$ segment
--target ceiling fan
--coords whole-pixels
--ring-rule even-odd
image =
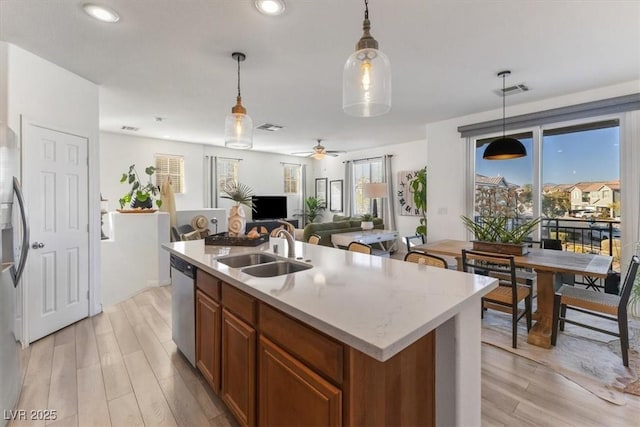
[[[321,143],[322,139],[317,139],[317,145],[314,146],[312,152],[303,152],[291,153],[294,155],[305,155],[306,157],[310,157],[318,160],[322,160],[325,156],[329,156],[336,157],[340,154],[346,153],[344,151],[332,150],[327,150]]]

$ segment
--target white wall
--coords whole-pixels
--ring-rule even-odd
[[[154,154],[180,155],[184,157],[185,181],[185,193],[175,195],[176,203],[176,210],[196,210],[204,207],[204,196],[205,156],[215,156],[242,159],[239,166],[239,181],[252,187],[256,195],[284,195],[284,174],[281,162],[301,164],[310,164],[310,159],[248,150],[232,150],[224,147],[109,133],[103,132],[101,136],[100,152],[101,172],[101,190],[104,197],[108,199],[109,211],[119,208],[118,199],[127,191],[127,185],[119,183],[122,172],[127,172],[130,165],[135,164],[138,171],[142,173],[145,166],[154,165]],[[300,205],[300,198],[296,196],[289,196],[288,201],[289,218],[295,213]],[[233,203],[220,198],[218,206],[228,209]],[[252,217],[246,208],[247,219]]]
[[[103,305],[108,307],[119,303],[150,287],[170,284],[170,271],[169,254],[161,245],[169,242],[169,214],[162,212],[158,212],[151,214],[123,214],[116,212],[110,212],[104,219],[110,224],[110,239],[101,241],[102,251],[102,265]]]
[[[19,140],[21,117],[31,123],[89,138],[89,230],[90,240],[89,245],[90,273],[90,315],[101,311],[100,281],[100,220],[99,179],[99,165],[98,159],[99,151],[99,95],[97,85],[12,44],[5,44],[7,55],[8,92],[7,111],[9,128]],[[22,158],[22,165],[29,160]],[[25,187],[24,192],[28,195],[29,189]]]
[[[465,141],[456,130],[459,126],[501,118],[501,108],[485,112],[428,124],[426,125],[428,181],[428,237],[430,241],[448,238],[457,239],[466,239],[466,233],[459,217],[468,213],[465,206],[466,189],[465,185],[466,161],[466,149]],[[525,104],[510,106],[507,112],[509,117],[539,111],[640,92],[640,81],[626,83]],[[630,161],[624,155],[621,159],[621,164]]]
[[[329,183],[332,180],[344,179],[344,161],[392,155],[392,168],[394,189],[397,189],[397,172],[404,170],[418,170],[425,166],[427,161],[426,140],[418,140],[365,150],[355,151],[336,157],[326,157],[322,160],[313,160],[313,172],[310,176],[309,183],[311,187],[309,195],[313,195],[315,178],[328,178]],[[396,227],[399,232],[400,236],[413,235],[419,222],[419,216],[398,216],[398,206],[396,202]],[[338,212],[330,212],[326,210],[322,218],[323,222],[331,221],[334,214],[342,214]],[[428,170],[428,180],[432,172]],[[349,191],[345,186],[343,192]],[[379,211],[383,210],[379,206]]]
[[[292,156],[248,150],[234,150],[216,146],[205,146],[205,155],[242,159],[239,164],[238,181],[253,188],[254,194],[263,196],[270,195],[284,195],[284,172],[282,163],[303,164],[311,165],[311,159]],[[301,197],[294,195],[288,195],[287,206],[288,218],[292,218],[302,207]],[[217,206],[229,209],[233,203],[225,199],[220,199]],[[245,209],[248,221],[252,216],[249,209]],[[313,188],[308,182],[308,191]]]
[[[108,199],[108,210],[112,211],[120,207],[118,200],[129,190],[129,184],[120,183],[121,174],[128,172],[130,165],[135,164],[137,171],[141,174],[140,178],[145,182],[146,176],[143,170],[148,166],[155,165],[154,155],[161,154],[183,156],[185,176],[184,185],[185,192],[181,194],[175,194],[176,210],[198,209],[203,207],[203,200],[204,150],[202,145],[183,142],[101,132],[100,157],[101,166],[100,181],[101,190],[104,198]]]

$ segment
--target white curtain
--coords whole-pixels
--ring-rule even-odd
[[[623,234],[622,232],[621,275],[623,278],[632,255],[635,253],[636,243],[640,241],[640,169],[637,165],[640,165],[640,111],[636,110],[624,113],[621,119],[620,128],[620,144],[621,154],[620,168],[621,180],[621,202]]]
[[[344,200],[343,215],[347,216],[351,216],[353,199],[352,195],[353,193],[353,161],[345,161],[344,184],[344,191],[343,189]]]
[[[387,193],[386,200],[383,200],[383,217],[386,229],[391,230],[396,230],[396,221],[394,197],[395,191],[393,184],[392,157],[392,155],[384,155],[383,160],[383,170],[385,182],[387,183]]]
[[[307,165],[302,164],[300,170],[300,181],[301,185],[300,186],[301,190],[300,207],[300,212],[302,212],[301,220],[297,228],[304,228],[306,223],[306,216],[305,201],[307,197]]]
[[[204,176],[203,191],[204,207],[209,208],[217,207],[217,201],[216,192],[217,186],[214,181],[216,176],[215,169],[215,157],[211,156],[204,156],[204,163],[203,167],[204,171]]]

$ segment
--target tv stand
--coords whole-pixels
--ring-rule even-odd
[[[285,221],[290,223],[295,227],[293,228],[298,228],[298,219],[285,219],[281,220],[277,219],[271,219],[269,220],[259,220],[248,222],[246,224],[245,234],[249,231],[254,227],[265,227],[269,233],[274,229],[282,225],[279,221]]]

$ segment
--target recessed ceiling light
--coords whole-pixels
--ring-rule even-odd
[[[114,23],[118,22],[120,18],[117,12],[109,7],[88,3],[83,5],[84,12],[90,16],[100,21],[108,23]]]
[[[255,5],[258,10],[259,11],[264,14],[273,16],[282,14],[285,9],[285,5],[284,0],[256,0]]]

